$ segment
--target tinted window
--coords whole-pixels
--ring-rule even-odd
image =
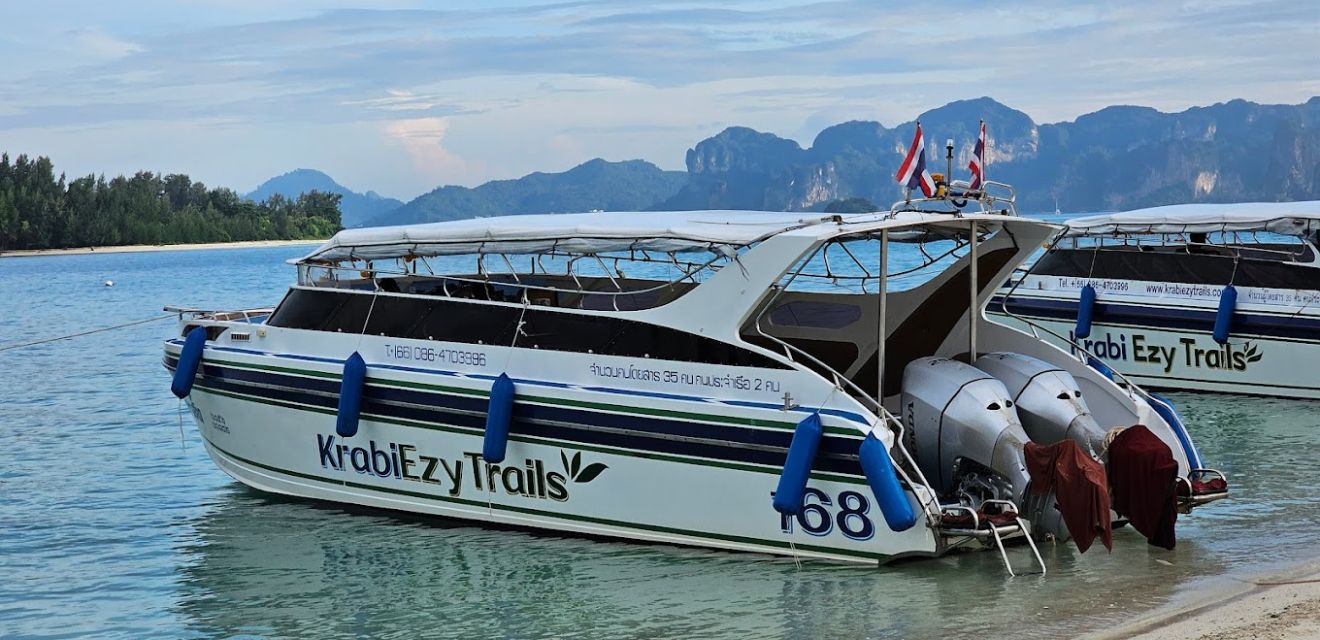
[[[804,300],[785,303],[774,308],[769,315],[770,320],[773,325],[787,327],[805,327],[827,329],[839,329],[850,325],[859,320],[861,316],[861,310],[857,305],[823,301],[808,301]]]
[[[375,335],[476,344],[512,345],[520,317],[523,323],[517,346],[540,349],[767,368],[788,368],[782,364],[744,348],[672,328],[625,319],[528,307],[456,301],[451,299],[407,297],[384,294],[374,295],[337,290],[292,289],[267,321],[270,326],[348,333],[365,333]]]

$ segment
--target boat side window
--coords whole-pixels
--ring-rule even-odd
[[[811,300],[797,300],[778,305],[768,313],[771,324],[783,327],[805,327],[823,329],[841,329],[858,321],[863,313],[857,304]]]
[[[1228,247],[1210,246],[1207,252],[1188,252],[1177,250],[1131,251],[1120,247],[1096,249],[1089,247],[1079,249],[1059,248],[1050,251],[1040,258],[1032,270],[1033,275],[1140,281],[1222,286],[1230,282],[1240,287],[1282,288],[1307,290],[1315,288],[1315,277],[1306,268],[1293,262],[1280,259],[1277,250],[1268,258],[1255,258],[1250,250],[1242,249],[1240,258]]]
[[[453,299],[370,294],[340,290],[293,288],[266,322],[272,326],[320,331],[475,344],[515,346],[535,349],[767,368],[787,368],[771,358],[741,347],[677,329],[606,315],[590,315],[534,306],[494,304]]]

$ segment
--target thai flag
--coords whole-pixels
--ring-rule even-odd
[[[968,166],[972,174],[970,182],[970,189],[980,189],[984,181],[986,138],[986,127],[984,121],[980,121],[979,136],[975,145],[971,159]]]
[[[914,139],[907,154],[896,175],[896,180],[910,189],[919,187],[928,198],[935,194],[935,183],[926,168],[926,158],[923,133],[920,125],[918,122]]]

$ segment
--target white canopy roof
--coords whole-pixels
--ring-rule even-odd
[[[1299,202],[1216,204],[1183,204],[1141,209],[1112,214],[1083,217],[1067,221],[1067,236],[1087,236],[1118,234],[1203,233],[1242,231],[1261,231],[1300,236],[1320,230],[1320,201]]]
[[[382,259],[408,255],[425,256],[470,254],[484,252],[513,254],[558,251],[574,253],[597,253],[635,249],[665,252],[703,250],[721,246],[744,246],[785,231],[827,222],[835,218],[824,214],[733,211],[687,211],[683,212],[627,212],[519,215],[411,225],[343,230],[302,260]]]

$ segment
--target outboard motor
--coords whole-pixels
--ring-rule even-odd
[[[1023,448],[1028,439],[1007,388],[991,375],[972,366],[951,359],[930,357],[916,360],[905,367],[902,388],[902,405],[917,461],[922,471],[940,493],[955,495],[962,504],[978,510],[985,499],[1011,500],[1022,508],[1027,499],[1029,478]],[[1052,492],[1032,499],[1034,512],[1023,508],[1037,535],[1052,535],[1065,540],[1070,537],[1060,515],[1052,507],[1055,498]]]
[[[1068,438],[1075,441],[1094,458],[1099,459],[1102,451],[1105,433],[1095,420],[1081,395],[1080,386],[1069,372],[1042,360],[1021,354],[1000,352],[983,355],[975,361],[976,367],[1002,382],[1015,403],[1023,428],[1032,441],[1041,444],[1052,444]]]
[[[917,460],[922,471],[941,493],[955,493],[966,484],[968,473],[984,477],[986,470],[996,475],[998,479],[980,478],[976,480],[988,494],[981,497],[1018,501],[1029,480],[1023,455],[1023,446],[1028,439],[1005,386],[993,377],[967,364],[944,358],[922,358],[912,362],[905,368],[902,386],[903,411],[909,425]]]

